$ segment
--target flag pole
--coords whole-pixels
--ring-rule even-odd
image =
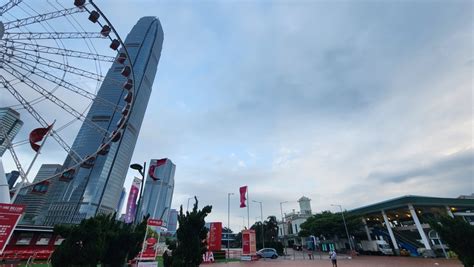
[[[11,200],[12,205],[13,204],[22,188],[26,181],[27,182],[28,182],[28,178],[27,177],[36,160],[40,153],[42,148],[45,143],[47,138],[52,132],[53,127],[56,121],[55,119],[52,124],[49,127],[48,125],[49,129],[48,131],[45,135],[42,141],[40,146],[36,152],[34,157],[27,170],[23,175],[21,175],[22,180],[21,181]]]
[[[247,207],[248,223],[248,230],[250,230],[250,222],[249,207],[250,203],[249,194],[249,189],[247,185]]]

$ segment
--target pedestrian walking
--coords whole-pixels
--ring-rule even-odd
[[[334,251],[331,251],[329,257],[332,263],[332,265],[333,267],[337,267],[337,257],[336,250],[332,250]]]

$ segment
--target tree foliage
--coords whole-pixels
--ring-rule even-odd
[[[453,218],[446,216],[442,216],[444,217],[439,218],[439,223],[433,219],[429,223],[432,229],[434,229],[440,236],[443,241],[448,244],[449,248],[457,254],[459,259],[465,267],[470,267],[474,266],[474,227],[459,217]]]
[[[305,237],[312,235],[319,237],[332,238],[336,236],[341,237],[346,237],[345,229],[341,213],[333,213],[329,211],[324,211],[308,218],[305,222],[301,224],[301,230],[298,236]],[[355,216],[350,216],[345,215],[346,223],[349,232],[353,235],[361,231],[363,225],[359,217]]]
[[[269,216],[263,223],[263,228],[264,232],[263,234],[266,248],[275,248],[280,255],[283,253],[283,244],[277,240],[279,227],[278,226],[277,220],[275,216]],[[262,222],[257,222],[251,226],[251,229],[255,230],[256,236],[257,249],[263,248],[262,237]]]
[[[63,267],[76,266],[92,266],[96,267],[98,263],[113,267],[118,266],[122,266],[127,259],[132,259],[139,253],[146,227],[146,219],[140,224],[136,226],[115,220],[115,214],[109,215],[100,215],[84,220],[78,225],[67,226],[61,225],[55,226],[54,232],[65,238],[63,242],[54,252],[51,259],[54,267],[59,266]]]
[[[183,213],[183,208],[181,205],[178,219],[179,227],[177,230],[177,246],[173,253],[172,265],[176,267],[198,267],[202,262],[202,256],[206,251],[206,240],[208,231],[205,225],[205,217],[212,211],[212,206],[205,206],[202,210],[198,210],[198,201],[195,196],[195,203],[192,211],[190,212]]]

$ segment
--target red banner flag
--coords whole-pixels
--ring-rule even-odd
[[[30,132],[29,137],[29,141],[32,148],[37,153],[40,147],[41,146],[35,143],[42,141],[45,136],[49,131],[51,129],[52,125],[49,126],[45,128],[37,128]]]
[[[247,190],[247,186],[243,186],[239,188],[240,192],[240,208],[242,208],[246,207],[246,200],[247,200],[246,196]]]
[[[156,162],[151,164],[149,168],[149,176],[155,181],[159,180],[159,176],[158,178],[155,174],[156,169],[160,166],[164,165],[166,162],[167,158],[162,159],[156,160]]]

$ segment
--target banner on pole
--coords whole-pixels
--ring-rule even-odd
[[[247,186],[243,186],[239,188],[240,194],[240,208],[242,208],[247,207],[246,202],[247,198],[246,197],[247,190]]]
[[[20,205],[11,204],[7,204],[1,203],[0,206],[0,254],[2,253],[6,246],[24,210],[24,206]]]
[[[209,227],[208,238],[208,251],[221,251],[222,245],[222,222],[211,222]]]
[[[141,253],[140,254],[140,260],[155,260],[157,255],[159,242],[161,231],[162,220],[156,219],[148,219],[147,224],[147,228]]]
[[[255,230],[243,230],[242,233],[242,255],[255,255],[256,253],[256,235]]]
[[[135,176],[131,186],[128,198],[126,209],[125,221],[126,223],[130,223],[134,221],[137,207],[136,203],[139,192],[139,190],[142,181],[138,178],[136,177]]]

